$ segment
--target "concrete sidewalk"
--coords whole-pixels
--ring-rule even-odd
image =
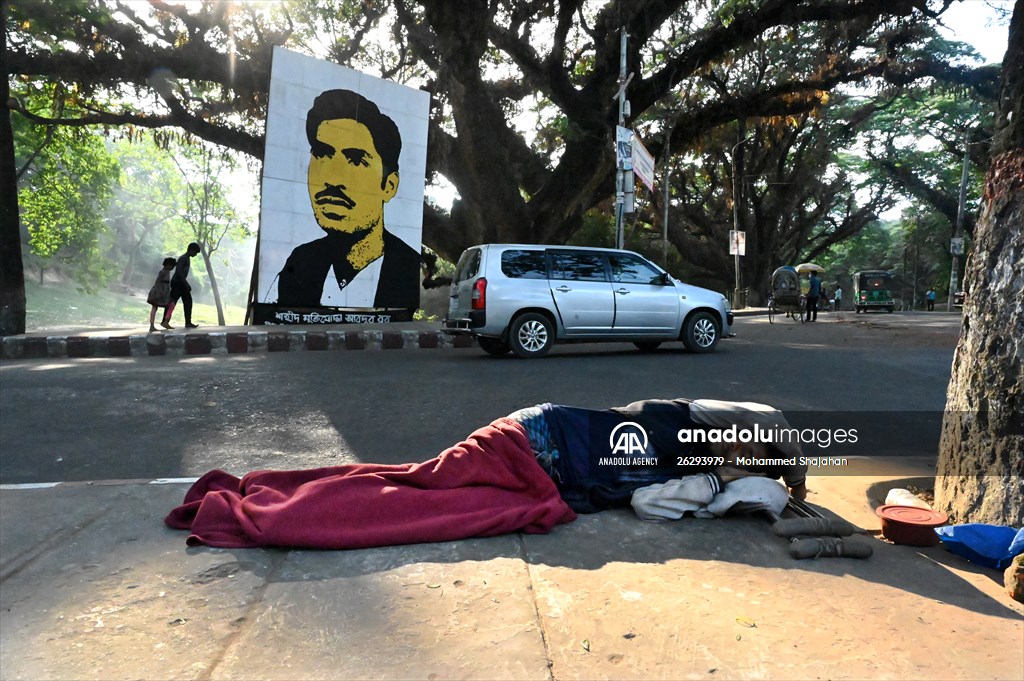
[[[318,551],[186,549],[184,533],[165,528],[161,518],[182,499],[187,484],[131,482],[0,488],[0,679],[19,679],[699,679],[1017,679],[1024,678],[1024,609],[1003,592],[1000,572],[974,566],[939,547],[924,549],[893,545],[869,536],[876,553],[869,559],[794,560],[764,522],[750,518],[646,524],[625,510],[586,516],[545,536],[511,535],[487,539],[350,551]],[[852,461],[846,475],[812,476],[810,501],[871,531],[879,527],[872,509],[890,488],[927,480],[931,472],[926,462]]]

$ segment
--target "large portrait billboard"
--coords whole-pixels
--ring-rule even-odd
[[[276,47],[273,54],[262,183],[255,323],[338,321],[365,319],[370,312],[380,319],[408,317],[419,305],[420,255],[430,94]]]

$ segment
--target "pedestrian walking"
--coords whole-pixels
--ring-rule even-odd
[[[153,286],[150,290],[147,297],[147,302],[151,305],[151,309],[149,319],[149,332],[156,332],[154,324],[156,312],[158,308],[165,308],[170,305],[171,295],[171,274],[176,265],[175,258],[169,257],[164,259],[162,268],[158,273],[157,277]],[[165,328],[173,328],[166,325]]]
[[[170,286],[170,303],[167,307],[161,325],[166,329],[172,329],[170,322],[173,312],[179,299],[183,302],[185,321],[185,328],[198,328],[192,321],[192,306],[191,287],[187,279],[190,269],[190,260],[201,251],[198,243],[193,242],[188,245],[186,252],[177,259]]]
[[[936,298],[936,292],[930,288],[926,293],[927,311],[934,311],[934,307]]]
[[[841,310],[842,291],[841,287],[837,284],[834,294],[834,310],[837,312]]]

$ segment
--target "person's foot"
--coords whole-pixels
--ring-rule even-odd
[[[198,325],[197,325],[190,323],[186,323],[185,327],[188,328],[198,328]]]
[[[152,333],[156,332],[156,327],[152,325],[149,328],[149,332]]]
[[[176,327],[171,326],[168,321],[161,321],[161,326],[165,329],[171,330],[175,328]]]

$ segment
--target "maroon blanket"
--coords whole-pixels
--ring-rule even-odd
[[[554,483],[535,460],[523,429],[516,423],[501,418],[426,463],[390,465],[358,464],[297,471],[254,471],[240,479],[217,469],[206,474],[191,487],[182,503],[164,519],[171,528],[191,530],[187,544],[232,548],[268,546],[343,549],[450,540],[496,535],[521,530],[528,533],[546,533],[557,524],[571,522],[576,516],[560,497]]]

